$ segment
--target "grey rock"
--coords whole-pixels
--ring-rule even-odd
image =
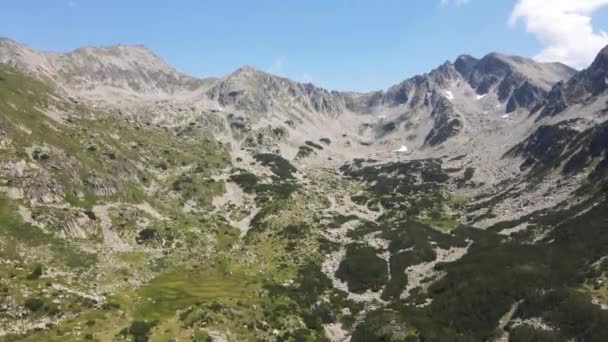
[[[553,87],[547,97],[545,106],[539,117],[550,116],[554,116],[562,112],[570,105],[583,103],[605,92],[608,88],[608,45],[598,55],[590,67],[582,71],[567,81],[558,83]]]

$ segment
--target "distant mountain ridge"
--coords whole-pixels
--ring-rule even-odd
[[[291,106],[299,107],[305,110],[313,112],[336,113],[347,109],[348,97],[339,92],[326,90],[315,86],[309,83],[304,84],[258,70],[250,66],[245,66],[218,80],[206,93],[212,100],[216,100],[221,106],[234,106],[239,109],[265,113],[271,111],[275,107],[287,109]]]
[[[321,119],[338,117],[346,113],[369,115],[386,118],[384,124],[371,124],[360,131],[375,139],[399,133],[414,144],[436,146],[464,132],[475,134],[487,120],[493,121],[500,120],[501,115],[521,111],[557,112],[564,102],[580,101],[579,89],[602,90],[601,72],[592,70],[601,69],[604,58],[599,57],[592,68],[579,74],[573,69],[560,63],[539,63],[531,59],[492,52],[480,59],[465,55],[458,56],[453,62],[448,61],[428,73],[414,76],[385,90],[363,93],[332,91],[307,83],[300,83],[246,66],[220,78],[201,79],[181,73],[141,45],[118,45],[107,47],[83,47],[67,53],[41,52],[3,37],[0,41],[0,62],[12,65],[37,77],[53,82],[70,95],[122,109],[126,102],[155,112],[153,103],[160,100],[184,103],[184,107],[201,108],[223,108],[240,112],[256,121],[270,114],[283,121],[303,122],[312,120],[311,114],[318,114]],[[165,107],[159,107],[157,111],[165,111]]]
[[[454,63],[448,62],[427,74],[415,76],[384,91],[357,94],[350,92],[329,91],[313,85],[296,82],[246,66],[222,78],[199,79],[179,72],[142,45],[117,45],[105,47],[82,47],[67,53],[41,52],[7,38],[0,38],[0,61],[41,77],[50,79],[67,88],[85,92],[94,88],[106,87],[127,94],[154,95],[177,95],[204,89],[209,97],[224,105],[251,106],[260,111],[268,111],[278,100],[298,102],[307,110],[325,112],[337,112],[347,110],[358,111],[381,104],[389,106],[400,105],[415,97],[420,98],[415,93],[421,91],[415,87],[425,87],[425,78],[440,86],[446,85],[446,81],[462,77],[480,94],[488,92],[493,87],[499,87],[501,100],[509,99],[513,89],[527,81],[533,86],[546,91],[559,81],[569,79],[576,71],[560,63],[538,63],[528,59],[492,53],[479,60],[465,55],[458,57]],[[261,99],[262,94],[269,100]],[[278,89],[285,85],[288,89]]]
[[[3,37],[0,41],[0,62],[10,65],[41,78],[53,81],[67,91],[76,92],[94,98],[137,95],[142,97],[169,96],[190,92],[204,86],[209,81],[195,78],[179,72],[142,45],[118,45],[106,47],[83,47],[66,53],[42,52],[34,50],[27,46]]]

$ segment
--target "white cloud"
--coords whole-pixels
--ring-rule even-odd
[[[441,5],[444,6],[452,5],[461,6],[469,3],[472,0],[441,0]]]
[[[535,57],[538,61],[549,62],[558,61],[580,69],[589,65],[597,54],[608,42],[608,36],[606,32],[594,30],[592,23],[592,14],[599,9],[608,5],[608,0],[518,0],[516,5],[511,14],[510,23],[514,25],[521,20],[525,23],[527,32],[534,34],[543,45],[543,49]]]

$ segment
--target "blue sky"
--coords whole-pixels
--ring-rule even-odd
[[[4,2],[0,17],[0,34],[30,45],[36,49],[66,51],[85,45],[143,44],[179,70],[197,76],[220,76],[245,64],[302,81],[309,81],[330,89],[365,91],[385,88],[410,76],[430,70],[448,59],[452,60],[463,53],[479,56],[495,51],[534,57],[548,44],[546,34],[525,28],[526,18],[531,18],[524,8],[522,20],[510,25],[509,19],[517,1],[537,3],[541,0],[367,0],[257,0],[253,1],[157,0],[21,0]],[[592,17],[594,30],[608,30],[608,10],[599,5],[591,11],[583,10],[585,15]]]

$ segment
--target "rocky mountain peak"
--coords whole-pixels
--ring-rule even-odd
[[[88,89],[92,83],[94,87],[112,88],[117,91],[125,91],[145,95],[170,95],[195,89],[201,83],[196,79],[179,72],[167,64],[160,58],[142,45],[117,45],[106,47],[86,47],[75,50],[59,57],[60,66],[58,74],[73,77],[65,78],[65,82],[77,89]]]
[[[437,85],[441,87],[445,87],[449,86],[449,83],[462,77],[460,74],[452,63],[447,61],[441,65],[437,68],[431,71],[428,75]]]
[[[6,38],[0,40],[0,62],[9,64],[38,78],[49,80],[57,84],[60,88],[74,96],[80,96],[97,101],[108,102],[116,102],[116,98],[131,100],[139,98],[162,97],[173,96],[192,92],[203,85],[204,81],[191,77],[179,72],[142,45],[118,45],[102,47],[87,46],[65,53],[37,51],[27,46]]]
[[[218,80],[206,93],[208,97],[224,106],[231,106],[237,109],[256,113],[283,112],[291,112],[295,107],[306,111],[334,113],[346,110],[343,96],[337,92],[331,92],[313,85],[296,82],[280,76],[273,75],[250,66],[243,66],[232,73]]]
[[[479,61],[478,59],[473,57],[469,55],[460,55],[454,62],[454,66],[459,73],[466,79],[468,79]]]
[[[387,90],[382,103],[390,107],[394,107],[399,105],[408,104],[410,108],[414,108],[420,105],[424,105],[427,94],[439,94],[439,89],[448,88],[452,82],[461,78],[460,74],[451,62],[447,61],[441,65],[428,73],[414,76],[398,84],[392,86]]]
[[[0,47],[8,46],[13,45],[20,45],[20,44],[13,40],[7,37],[0,37]]]
[[[574,76],[566,82],[561,82],[556,84],[548,95],[546,103],[541,113],[540,117],[557,115],[573,104],[580,104],[591,100],[604,92],[608,89],[608,46],[599,52],[593,63],[587,68]]]
[[[45,62],[44,58],[40,58],[40,54],[28,46],[17,42],[9,38],[2,37],[0,40],[0,62],[11,65],[23,71],[31,72],[35,69],[41,70],[46,68]]]
[[[549,90],[554,84],[562,80],[567,80],[577,72],[575,70],[561,63],[540,63],[528,58],[507,55],[502,53],[493,52],[487,55],[479,61],[471,75],[470,81],[475,88],[481,87],[481,91],[486,90],[494,85],[507,76],[513,76],[522,79],[526,79],[537,86],[545,90]]]
[[[252,74],[265,73],[264,71],[260,70],[253,66],[249,65],[244,65],[233,72],[232,74]]]
[[[493,91],[497,96],[499,101],[507,104],[506,108],[507,112],[512,112],[520,108],[531,110],[541,105],[546,95],[553,85],[562,80],[567,80],[575,74],[575,70],[560,63],[540,63],[528,58],[513,56],[501,53],[494,52],[487,55],[477,62],[470,61],[466,65],[463,60],[459,63],[462,75],[468,75],[468,82],[478,95],[483,95]]]
[[[594,61],[589,68],[589,69],[596,70],[602,72],[608,72],[608,45],[602,49],[598,54]]]
[[[504,80],[504,78],[513,73],[513,69],[506,56],[495,53],[490,53],[484,57],[474,66],[469,75],[469,81],[472,87],[476,90],[478,94],[486,94],[494,87]]]
[[[236,70],[220,79],[220,82],[225,83],[233,83],[241,87],[247,85],[254,87],[260,86],[264,84],[267,86],[273,86],[271,85],[279,86],[282,84],[291,83],[292,81],[286,78],[268,73],[264,71],[248,65],[244,65]]]
[[[143,45],[139,44],[132,45],[118,44],[119,45],[103,46],[87,46],[76,49],[67,54],[71,55],[90,56],[96,58],[107,58],[105,59],[114,58],[119,60],[123,63],[137,60],[141,63],[148,63],[160,69],[170,67],[159,57]]]

